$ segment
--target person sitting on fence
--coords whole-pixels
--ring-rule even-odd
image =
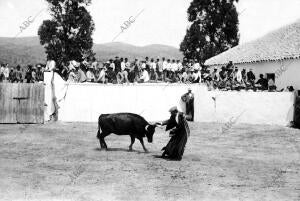
[[[112,63],[111,62],[108,68],[106,74],[108,84],[109,83],[113,83],[113,84],[117,83],[116,79],[116,75],[114,70],[113,67],[114,69],[114,64]]]
[[[140,68],[138,59],[134,59],[136,60],[131,64],[131,69],[129,74],[129,78],[130,82],[137,82],[139,78]]]
[[[125,58],[125,59],[126,60],[121,63],[122,75],[121,83],[126,83],[128,84],[129,82],[128,77],[130,69],[130,61],[129,63],[128,58]],[[121,58],[122,59],[123,61],[123,58]]]
[[[256,83],[257,88],[260,90],[267,90],[268,88],[268,81],[264,78],[263,74],[260,74],[259,76],[260,78]]]
[[[78,71],[75,72],[75,68],[71,68],[68,76],[67,82],[74,83],[78,82],[78,77],[76,72]]]
[[[23,82],[23,76],[20,65],[17,65],[15,73],[16,80],[14,81],[18,83]]]
[[[37,66],[36,64],[37,69],[36,74],[36,78],[37,82],[43,82],[44,80],[44,73],[42,69],[42,67],[39,63]]]
[[[96,72],[98,69],[98,63],[95,57],[92,58],[91,68],[93,68]]]
[[[9,79],[8,79],[10,83],[14,83],[16,79],[14,70],[12,67],[9,73]]]
[[[88,70],[86,74],[87,80],[87,82],[95,82],[96,78],[95,80],[95,75],[93,71],[94,71],[94,68],[90,65],[88,68]]]
[[[255,80],[256,78],[251,68],[249,71],[249,72],[246,73],[247,80],[252,86],[253,88],[255,85]]]
[[[163,76],[163,81],[166,81],[167,75],[167,69],[168,63],[165,58],[164,56],[162,59]]]
[[[5,82],[9,82],[9,75],[10,69],[8,64],[6,64],[4,70],[3,75],[4,73],[4,76]]]
[[[28,65],[27,68],[25,75],[25,83],[33,83],[32,76],[32,66],[30,65]]]
[[[174,73],[178,71],[178,66],[174,58],[171,63],[171,67],[172,77]]]
[[[201,83],[201,74],[200,70],[196,69],[194,69],[193,76],[193,83]]]
[[[147,72],[146,68],[144,68],[142,69],[142,73],[141,77],[140,77],[138,82],[141,83],[149,82],[150,79],[148,71]]]
[[[184,67],[181,71],[180,75],[179,73],[179,78],[181,83],[186,83],[187,81],[187,77],[188,77],[187,73],[187,69],[185,68]]]
[[[120,84],[121,84],[124,78],[123,77],[123,73],[125,69],[125,63],[123,58],[120,58],[120,71],[119,69],[116,73],[117,79],[117,83]]]
[[[87,81],[87,77],[85,71],[84,72],[85,66],[83,63],[81,63],[78,69],[78,82],[81,83],[86,82]]]
[[[276,91],[277,88],[275,84],[273,79],[271,78],[269,78],[268,83],[268,90],[269,92],[273,92]]]
[[[39,82],[37,81],[36,72],[36,67],[33,67],[32,70],[32,79],[33,83]]]
[[[100,67],[99,77],[98,75],[97,83],[101,83],[103,84],[107,83],[106,72],[107,68],[106,70],[106,66],[110,67],[109,66],[109,62],[105,63],[102,67]]]
[[[171,61],[169,58],[167,61],[167,79],[170,79],[170,74],[172,67]]]
[[[158,76],[158,80],[163,81],[163,63],[159,58],[156,60],[157,72]]]
[[[214,68],[214,69],[210,76],[211,76],[214,88],[217,88],[219,84],[219,75],[217,71],[219,70],[216,68]]]
[[[116,56],[114,62],[114,67],[115,65],[114,69],[116,76],[117,76],[120,71],[121,73],[121,61],[118,56]]]

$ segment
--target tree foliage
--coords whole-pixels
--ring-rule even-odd
[[[67,64],[67,62],[71,60],[82,61],[86,57],[91,57],[95,55],[92,50],[93,42],[92,36],[94,29],[94,23],[90,14],[85,7],[90,6],[91,0],[46,0],[49,4],[49,8],[52,19],[43,21],[42,25],[39,28],[38,33],[40,40],[40,42],[45,48],[47,56],[47,60],[55,60],[59,71],[61,71],[63,67],[62,66]]]
[[[238,14],[235,5],[239,0],[193,0],[190,5],[187,12],[188,14],[188,20],[191,24],[187,30],[184,38],[180,45],[180,49],[184,55],[188,59],[197,59],[203,64],[207,59],[223,52],[234,46],[238,45],[239,41],[238,26],[239,23],[238,18]]]

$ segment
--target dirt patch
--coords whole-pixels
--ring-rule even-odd
[[[225,133],[221,133],[222,124],[202,124],[196,123],[190,124],[191,130],[191,136],[188,141],[185,153],[182,161],[169,161],[156,157],[162,154],[160,150],[170,138],[162,129],[157,129],[153,144],[145,144],[151,153],[144,153],[141,145],[136,140],[133,153],[128,151],[130,140],[129,136],[118,136],[112,135],[105,138],[109,148],[109,151],[100,151],[96,135],[97,125],[82,123],[54,123],[44,125],[1,125],[0,136],[0,200],[66,200],[87,201],[116,200],[120,201],[161,200],[173,201],[178,200],[255,200],[260,201],[275,200],[300,201],[300,155],[299,151],[300,131],[294,129],[272,126],[262,126],[236,125]]]

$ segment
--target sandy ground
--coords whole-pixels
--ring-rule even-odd
[[[125,201],[170,200],[238,200],[242,201],[253,200],[261,201],[268,200],[273,201],[280,200],[293,201],[300,200],[300,131],[295,129],[272,126],[235,125],[225,133],[221,133],[222,124],[202,124],[196,123],[190,124],[191,133],[184,156],[182,161],[170,161],[155,157],[161,154],[160,150],[167,142],[169,138],[167,133],[158,127],[152,144],[145,143],[151,153],[144,153],[139,142],[135,142],[133,152],[127,152],[130,141],[129,136],[121,136],[112,135],[107,137],[106,141],[110,149],[106,151],[100,151],[96,136],[97,124],[75,123],[52,123],[44,125],[0,125],[0,200],[53,200],[102,201],[115,200]]]

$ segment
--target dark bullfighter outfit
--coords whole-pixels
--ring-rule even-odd
[[[162,157],[166,157],[175,160],[181,160],[182,158],[187,140],[190,134],[190,130],[187,122],[183,113],[179,112],[178,112],[177,108],[171,108],[170,113],[171,111],[171,115],[169,120],[162,122],[162,125],[166,125],[166,131],[171,130],[170,133],[171,138],[168,143],[162,150],[164,151],[162,155]]]

